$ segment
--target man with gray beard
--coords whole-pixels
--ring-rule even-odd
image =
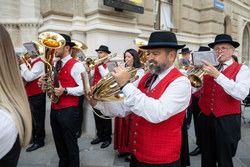
[[[87,98],[92,106],[100,110],[105,115],[113,115],[123,117],[131,113],[133,114],[133,119],[131,131],[131,136],[132,158],[130,162],[130,167],[147,167],[149,166],[180,167],[181,129],[185,112],[190,102],[191,92],[191,85],[188,79],[175,68],[174,69],[173,63],[176,56],[177,50],[182,48],[186,45],[178,45],[176,37],[174,33],[165,31],[158,31],[151,34],[148,45],[139,47],[148,50],[149,54],[149,69],[151,73],[146,74],[139,82],[137,87],[130,83],[130,75],[124,66],[120,66],[114,68],[112,74],[126,96],[122,102],[106,102],[96,101],[92,96],[90,91],[87,96]]]

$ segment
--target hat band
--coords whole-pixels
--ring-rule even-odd
[[[233,41],[228,39],[224,39],[222,40],[217,40],[213,43],[224,42],[233,42]]]
[[[157,42],[153,43],[148,43],[148,45],[179,45],[177,43],[173,42]]]

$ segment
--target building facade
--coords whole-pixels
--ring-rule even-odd
[[[122,0],[127,2],[132,1],[144,8],[144,13],[142,14],[104,5],[104,0],[9,0],[0,0],[1,4],[0,9],[0,23],[4,25],[10,34],[17,53],[21,55],[25,52],[24,48],[22,44],[29,41],[37,40],[39,32],[50,31],[68,34],[74,39],[84,43],[89,47],[84,52],[87,57],[96,57],[95,49],[103,44],[108,46],[113,53],[119,53],[115,60],[122,60],[124,51],[129,48],[136,48],[134,41],[137,38],[147,40],[151,32],[158,30],[166,30],[176,32],[179,44],[187,44],[187,47],[194,51],[198,50],[199,46],[207,44],[214,41],[215,35],[223,33],[229,34],[242,45],[236,49],[236,54],[241,62],[249,65],[250,53],[250,0]],[[94,120],[91,112],[85,112],[84,118],[85,122],[84,129],[87,134],[94,135]],[[91,110],[88,106],[87,110]]]

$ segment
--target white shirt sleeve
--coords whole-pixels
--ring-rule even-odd
[[[249,94],[250,84],[250,71],[248,67],[244,65],[242,65],[242,66],[236,77],[235,81],[231,79],[231,80],[221,73],[220,74],[218,78],[214,80],[218,83],[218,84],[222,86],[226,93],[228,94],[237,100],[244,100],[247,96]]]
[[[71,88],[67,88],[68,94],[71,95],[76,96],[80,96],[84,94],[83,87],[83,82],[81,77],[81,73],[86,71],[85,70],[85,69],[83,65],[79,62],[77,62],[77,64],[76,62],[72,68],[71,73],[71,75],[74,79],[78,86]]]
[[[26,80],[24,81],[30,82],[36,79],[41,77],[41,76],[45,75],[44,64],[42,61],[39,61],[35,63],[32,68],[30,72],[28,68],[26,65],[27,64],[22,64],[20,65],[21,71],[21,73],[22,77]]]
[[[5,111],[2,109],[0,109],[0,123],[1,121],[0,128],[0,159],[1,159],[10,151],[14,144],[16,140],[18,132],[16,125],[10,114]]]
[[[103,66],[104,65],[99,65],[98,68],[100,73],[102,77],[104,77],[110,73],[107,66],[106,70]]]
[[[158,123],[163,121],[180,112],[185,110],[188,106],[190,101],[191,95],[191,86],[190,82],[187,78],[187,77],[182,76],[173,81],[167,88],[159,99],[155,99],[147,96],[143,93],[137,88],[133,85],[129,84],[123,88],[123,91],[126,96],[124,103],[126,105],[131,109],[131,111],[140,116],[141,116],[150,122],[154,123]]]

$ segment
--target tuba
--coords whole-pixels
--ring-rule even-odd
[[[91,69],[89,70],[93,70],[94,69],[96,64],[102,61],[104,61],[104,65],[107,61],[110,61],[108,60],[117,56],[117,53],[113,53],[115,54],[109,55],[107,56],[96,60],[90,59],[92,58],[87,58],[86,61],[86,65]]]
[[[85,50],[89,48],[83,43],[79,41],[75,40],[71,40],[73,44],[74,42],[75,44],[76,45],[72,47],[72,51],[71,56],[72,57],[75,59],[77,58],[77,54],[82,50]]]
[[[51,32],[44,32],[40,34],[38,38],[41,43],[41,44],[45,46],[45,54],[43,58],[45,65],[45,77],[42,86],[43,91],[47,90],[47,95],[52,103],[56,104],[59,100],[59,97],[55,95],[54,90],[54,80],[55,78],[55,83],[56,87],[59,87],[59,84],[56,70],[55,69],[53,66],[52,62],[55,50],[64,46],[66,42],[64,38],[64,37],[57,33]],[[53,70],[56,78],[53,77],[52,73]]]
[[[147,45],[147,41],[144,40],[139,38],[136,38],[134,41],[134,42],[137,46],[137,51],[139,55],[141,64],[143,65],[141,66],[146,66],[147,64],[148,55],[148,51],[144,49],[138,48],[141,46]]]

